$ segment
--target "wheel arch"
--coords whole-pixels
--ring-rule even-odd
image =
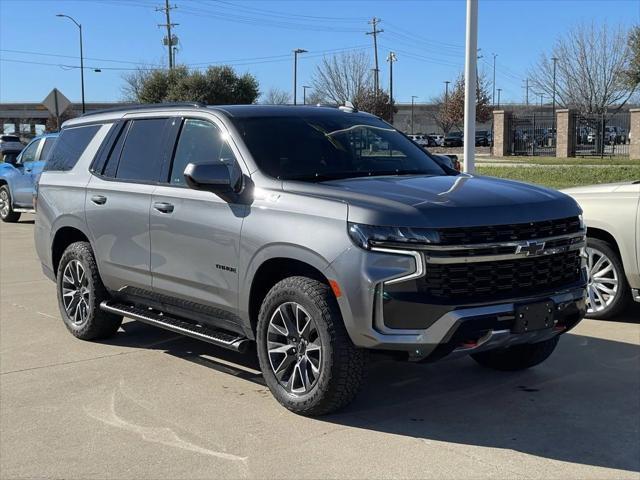
[[[617,241],[613,235],[607,231],[603,229],[591,227],[587,227],[587,237],[589,237],[601,240],[611,245],[612,248],[616,253],[620,259],[622,258],[619,246]]]
[[[260,308],[265,297],[271,288],[280,281],[288,277],[299,275],[315,279],[329,286],[329,280],[318,265],[314,265],[305,260],[288,256],[276,256],[265,260],[258,266],[251,279],[251,283],[246,307],[251,330],[255,335]]]
[[[52,238],[51,245],[51,256],[53,272],[56,276],[60,260],[67,247],[73,243],[80,241],[84,241],[90,244],[89,236],[83,231],[75,226],[66,225],[58,228]]]

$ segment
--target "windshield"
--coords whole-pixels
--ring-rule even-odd
[[[318,181],[342,178],[387,175],[443,175],[444,171],[427,153],[389,125],[379,119],[362,115],[353,115],[336,112],[336,115],[307,115],[243,117],[233,119],[246,144],[262,172],[279,179]]]

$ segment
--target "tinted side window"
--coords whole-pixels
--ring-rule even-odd
[[[125,180],[158,181],[163,161],[163,132],[167,119],[143,119],[132,121],[126,137],[116,172],[116,178]]]
[[[68,128],[64,129],[57,139],[46,163],[44,170],[49,171],[67,171],[73,168],[86,148],[102,125],[89,125],[78,127]]]
[[[228,164],[235,164],[235,157],[226,140],[222,137],[221,132],[215,125],[207,121],[195,119],[186,119],[183,125],[176,149],[170,176],[170,183],[176,185],[185,185],[183,173],[188,163],[206,163],[219,161]]]
[[[46,161],[51,150],[55,142],[56,138],[54,137],[48,137],[43,141],[45,142],[42,149],[39,160],[42,161]]]
[[[27,146],[22,153],[20,163],[30,162],[35,161],[35,158],[39,144],[40,144],[41,140],[36,140],[38,141],[34,141]]]

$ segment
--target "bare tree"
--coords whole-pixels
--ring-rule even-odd
[[[127,73],[122,76],[124,83],[121,88],[121,91],[123,95],[123,100],[133,102],[137,102],[141,95],[143,87],[152,70],[147,69],[144,67],[140,67],[133,71],[128,73]]]
[[[635,26],[630,30],[628,40],[628,46],[630,50],[630,59],[627,71],[626,70],[627,85],[632,89],[637,89],[640,84],[640,26]]]
[[[261,103],[271,105],[283,105],[291,103],[291,95],[287,92],[276,87],[270,89],[266,92],[261,100]]]
[[[452,120],[449,111],[448,99],[443,91],[440,95],[433,97],[431,101],[435,108],[429,110],[427,114],[445,135],[449,133],[455,124]]]
[[[465,79],[461,72],[458,77],[450,94],[446,103],[442,102],[442,107],[438,115],[443,119],[441,121],[449,125],[449,129],[454,126],[462,130],[464,119]],[[476,86],[476,122],[483,123],[491,119],[492,110],[488,85],[488,81],[485,74],[480,72]]]
[[[534,88],[551,98],[553,94],[553,58],[557,58],[556,75],[556,103],[561,106],[576,108],[585,113],[601,113],[611,106],[621,107],[631,96],[635,87],[631,88],[628,83],[626,74],[630,59],[630,50],[626,31],[621,27],[613,28],[605,24],[597,26],[593,24],[580,24],[557,40],[550,55],[543,53],[529,75]]]
[[[347,101],[354,103],[372,88],[372,69],[369,56],[363,52],[348,52],[328,57],[324,57],[321,63],[316,68],[311,81],[315,96],[324,103],[343,104]]]

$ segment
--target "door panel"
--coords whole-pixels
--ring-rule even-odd
[[[154,292],[221,309],[229,313],[236,313],[237,306],[239,241],[242,222],[247,210],[247,206],[228,204],[212,193],[179,187],[158,186],[152,197],[150,224],[152,285]]]
[[[114,291],[127,286],[151,290],[150,263],[149,215],[152,193],[156,186],[152,185],[105,180],[92,176],[87,187],[85,203],[87,222],[91,232],[102,279],[106,286]]]
[[[12,185],[12,195],[14,205],[23,207],[32,205],[33,190],[33,181],[32,172],[40,151],[42,146],[42,139],[31,142],[21,153],[18,160],[19,164],[17,167],[18,175],[14,176],[14,181]]]

